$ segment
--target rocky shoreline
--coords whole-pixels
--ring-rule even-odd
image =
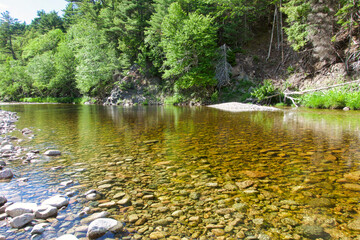
[[[0,228],[6,227],[14,229],[24,230],[30,233],[31,239],[43,239],[42,234],[46,231],[54,232],[56,230],[50,225],[58,215],[58,213],[66,208],[72,200],[71,198],[76,194],[73,192],[68,192],[64,195],[56,194],[38,204],[33,202],[12,202],[8,201],[6,196],[0,191]],[[8,135],[8,134],[15,131],[20,131],[14,126],[18,118],[16,113],[0,110],[0,126],[1,144],[0,151],[1,155],[0,166],[0,183],[6,183],[11,181],[26,182],[26,178],[16,179],[13,171],[9,166],[11,167],[11,162],[20,161],[24,164],[28,164],[36,161],[40,152],[38,151],[30,151],[24,155],[25,149],[18,145],[24,140]],[[106,218],[109,214],[105,212],[101,214],[96,214],[89,217],[87,221],[83,221],[89,225],[82,228],[86,231],[86,237],[89,239],[96,239],[109,232],[117,233],[122,231],[124,227],[124,223],[111,218]],[[89,200],[98,200],[101,195],[97,190],[89,190],[83,197]],[[42,154],[49,157],[61,156],[61,152],[57,150],[47,150]],[[34,135],[31,129],[21,129],[21,133],[27,138],[33,139]],[[70,240],[78,238],[71,234],[65,234],[59,237],[50,239]],[[87,215],[92,211],[86,207],[83,211],[79,212],[79,216]],[[0,234],[0,240],[15,239],[12,237],[8,237]],[[63,186],[68,186],[74,183],[72,181],[59,183]]]

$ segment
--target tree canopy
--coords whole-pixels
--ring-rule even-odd
[[[37,17],[28,25],[13,18],[9,12],[1,12],[0,23],[0,100],[15,100],[21,97],[48,96],[61,97],[88,96],[101,98],[107,95],[114,84],[114,74],[126,74],[132,66],[137,66],[144,75],[161,78],[161,85],[174,92],[185,91],[210,93],[230,82],[231,67],[226,48],[241,52],[259,33],[271,32],[277,18],[277,23],[281,22],[281,27],[277,26],[278,31],[286,30],[284,44],[290,44],[295,51],[310,51],[313,57],[330,64],[342,60],[347,62],[350,69],[352,62],[360,62],[359,31],[360,11],[360,2],[355,0],[327,1],[301,0],[197,0],[67,0],[68,4],[62,17],[55,10],[48,13],[42,10],[38,11]],[[339,47],[339,42],[346,43],[346,47]]]

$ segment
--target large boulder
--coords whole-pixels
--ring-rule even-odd
[[[44,205],[48,205],[53,206],[59,208],[64,207],[62,206],[66,206],[70,203],[69,202],[66,196],[60,195],[56,195],[46,200],[41,204]]]
[[[123,230],[124,224],[116,220],[108,218],[100,218],[95,220],[89,225],[89,227],[87,233],[87,237],[90,239],[96,239],[104,235],[109,231],[115,233],[121,232]]]
[[[37,210],[35,213],[35,218],[40,219],[46,219],[57,215],[58,211],[57,207],[49,205],[41,205]]]
[[[16,228],[20,228],[31,222],[34,218],[34,214],[32,213],[25,213],[10,220],[10,223],[11,227]]]
[[[9,179],[11,179],[14,175],[11,169],[3,169],[5,170],[1,170],[0,173],[0,180]]]
[[[37,204],[35,203],[26,203],[18,202],[11,205],[6,208],[5,213],[14,218],[15,217],[19,216],[26,213],[34,213],[37,209]]]

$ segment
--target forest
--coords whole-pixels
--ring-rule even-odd
[[[288,75],[294,72],[309,76],[340,62],[345,66],[347,75],[353,76],[360,71],[360,39],[359,35],[360,3],[356,0],[199,0],[67,0],[68,4],[62,15],[54,11],[47,13],[40,10],[37,17],[29,24],[21,23],[8,12],[1,13],[0,28],[0,100],[5,101],[18,101],[24,98],[93,98],[101,102],[109,94],[120,78],[125,76],[135,67],[144,78],[157,79],[161,95],[183,96],[188,99],[212,100],[217,101],[217,94],[233,84],[232,68],[236,65],[236,55],[246,53],[249,46],[263,35],[268,36],[263,42],[269,49],[266,61],[274,57],[269,55],[274,48],[278,53],[277,60]],[[284,51],[291,48],[292,53],[299,57],[293,65],[286,64],[288,54]],[[269,80],[257,79],[262,85],[255,90],[253,95],[257,96],[267,94],[262,91]],[[257,60],[258,56],[252,56],[253,61]],[[298,61],[306,56],[307,61]]]

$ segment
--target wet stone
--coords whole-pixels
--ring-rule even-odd
[[[0,206],[3,206],[7,201],[6,197],[4,196],[0,196]]]
[[[330,239],[330,235],[324,231],[324,230],[322,227],[314,225],[303,225],[299,227],[298,230],[302,235],[310,239],[316,239],[320,238],[325,239]]]
[[[348,228],[355,231],[360,231],[360,218],[359,218],[355,220],[350,222],[348,225]]]
[[[49,156],[57,156],[61,155],[61,152],[58,150],[49,150],[45,152],[44,155]]]
[[[16,228],[20,228],[31,222],[34,218],[34,214],[32,213],[26,213],[21,215],[20,215],[10,220],[10,223],[11,227]]]
[[[310,200],[308,204],[313,207],[334,207],[334,205],[331,201],[330,199],[324,198],[316,198],[318,199],[314,199]]]
[[[7,168],[8,169],[1,170],[0,173],[0,180],[9,179],[13,178],[14,174],[13,174],[12,170]]]
[[[353,191],[360,191],[360,184],[357,184],[353,183],[355,184],[347,183],[349,184],[345,184],[343,185],[345,189]]]
[[[165,238],[166,236],[167,235],[163,232],[152,232],[149,237],[151,238],[149,239],[155,239],[153,240]]]

